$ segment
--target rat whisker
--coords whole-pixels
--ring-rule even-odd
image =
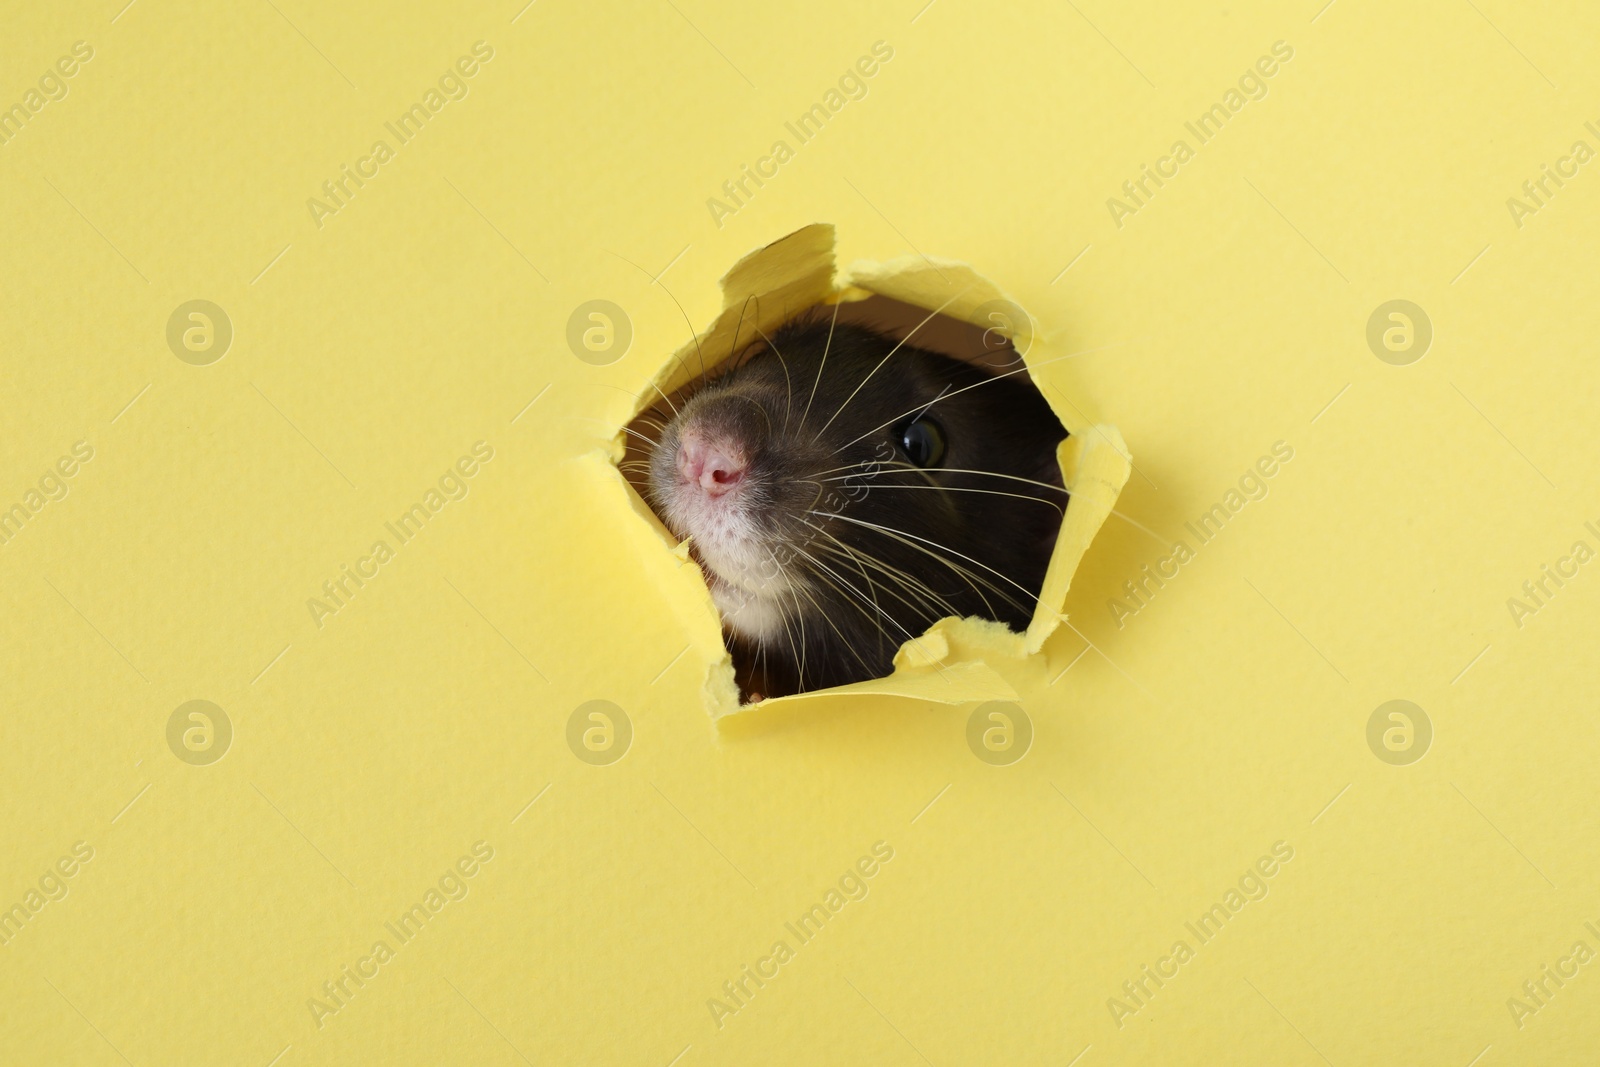
[[[913,416],[912,421],[922,418],[931,407],[941,399],[950,391],[951,385],[948,382],[932,400]]]
[[[932,558],[949,569],[963,580],[983,602],[989,617],[994,617],[994,609],[979,584],[1005,599],[1010,599],[1004,592],[987,580],[954,562],[948,558],[919,545],[894,531],[878,528],[878,532],[908,547]],[[1025,610],[1013,600],[1011,604],[1021,610]],[[810,514],[824,514],[814,511]]]
[[[813,577],[823,582],[836,591],[846,593],[855,599],[847,600],[846,604],[858,611],[869,621],[881,627],[875,617],[867,612],[863,605],[869,606],[881,614],[883,609],[877,604],[875,590],[871,595],[863,594],[855,587],[849,584],[843,577],[820,561],[803,546],[796,545],[792,547],[796,554],[809,562],[814,569]],[[870,579],[863,572],[863,577],[868,583],[869,589],[873,588]],[[837,581],[828,581],[829,576]]]
[[[884,586],[884,591],[893,597],[903,605],[915,612],[919,614],[926,610],[924,606],[907,599],[906,597],[892,587]],[[813,556],[808,551],[807,556],[815,565],[821,566],[820,560]],[[836,554],[834,558],[840,558]],[[843,558],[848,560],[848,556]]]
[[[668,396],[661,390],[659,386],[652,382],[651,385],[673,411],[675,417],[679,415],[679,411],[676,406]]]
[[[652,447],[657,446],[659,442],[638,431],[635,430],[630,427],[622,427],[623,432],[646,443]]]
[[[1013,375],[1039,369],[1062,360],[1121,346],[1130,342],[1115,342],[1111,344],[1081,350],[1038,362],[1031,367],[1024,365],[1013,370],[1002,372],[977,383],[957,389],[945,395],[942,399],[948,399],[984,385],[1003,380]],[[919,409],[912,408],[876,426],[835,450],[836,453],[876,433],[893,425]]]
[[[812,388],[797,434],[804,431],[805,422],[815,398],[816,392],[826,366],[827,357],[830,350],[839,311],[842,301],[836,301],[834,305],[829,330]]]
[[[807,600],[837,637],[841,646],[851,652],[864,669],[869,673],[872,669],[855,645],[840,631],[831,616],[817,600],[810,590],[803,585],[792,586],[797,593],[802,593]],[[881,651],[882,624],[874,626],[879,636],[879,643]],[[869,616],[867,620],[876,624],[876,621]]]
[[[874,570],[894,580],[899,586],[919,599],[926,602],[926,606],[936,609],[943,615],[961,615],[960,611],[925,583],[903,571],[873,556],[855,551],[836,538],[828,535],[839,547],[828,545],[815,545],[818,551],[851,559],[859,564],[863,563],[870,564]]]
[[[601,387],[616,390],[634,398],[638,402],[643,403],[643,395],[624,388],[607,383],[593,383]],[[666,399],[668,404],[676,416],[677,412],[676,407],[672,405],[672,401],[657,387],[655,387],[658,394],[662,395],[663,399]],[[652,406],[639,416],[635,418],[642,419],[652,411],[659,410]]]
[[[797,592],[804,593],[806,599],[819,615],[838,639],[838,645],[842,648],[848,649],[850,653],[867,673],[872,673],[872,669],[854,643],[838,627],[829,611],[821,605],[805,584],[799,584],[794,587]],[[862,612],[862,617],[871,623],[878,638],[878,650],[882,654],[883,644],[883,625],[874,617]],[[872,594],[872,603],[877,606],[877,593]],[[867,587],[872,590],[872,579],[867,579]],[[838,586],[828,582],[830,589],[838,590]],[[862,571],[862,577],[866,577],[866,571]],[[820,576],[814,576],[825,582]]]
[[[969,285],[958,292],[938,308],[932,311],[903,338],[902,337],[862,380],[847,398],[842,402],[817,435],[819,439],[837,417],[884,364],[913,336],[925,325],[973,287]]]
[[[885,619],[887,619],[903,632],[912,643],[920,645],[920,638],[912,634],[901,623],[886,612],[884,612],[874,601],[872,605]],[[828,573],[838,577],[836,573],[829,568],[803,549],[797,547],[796,551],[807,558],[811,560],[814,565],[822,569]],[[937,660],[930,660],[935,669],[949,681],[949,679],[943,668],[939,666]],[[858,590],[855,595],[860,595]],[[842,576],[839,580],[843,581]]]
[[[1156,541],[1165,548],[1171,547],[1174,543],[1173,539],[1164,538],[1155,531],[1120,511],[1114,508],[1108,508],[1109,513],[1144,533]]]
[[[928,597],[948,607],[947,602],[924,583],[873,555],[852,547],[822,527],[802,519],[799,520],[833,544],[816,546],[819,551],[841,552],[857,564],[870,563],[874,569],[896,579],[903,587]]]
[[[587,383],[600,387],[622,392],[642,402],[643,398],[642,394],[636,393],[627,389],[610,383],[602,382]]]
[[[955,473],[1004,479],[1033,485],[1071,498],[1072,492],[1061,486],[1038,480],[997,472],[963,468],[924,468],[889,466],[873,473],[873,477],[883,473]],[[1110,513],[1165,546],[1172,544],[1172,539],[1164,537],[1143,523],[1114,508],[1108,508]],[[825,481],[846,481],[859,476],[847,475],[839,477],[821,479]]]
[[[849,481],[852,477],[867,490],[877,483],[873,480],[885,473],[915,473],[931,486],[937,486],[941,484],[923,469],[901,460],[879,461],[873,460],[864,465],[867,468],[858,474],[845,476],[839,480]]]
[[[890,534],[908,538],[940,549],[989,571],[1023,592],[1030,600],[1037,601],[1037,594],[1003,573],[981,562],[938,543],[905,531],[883,526],[837,513],[820,513],[835,518],[886,534]]]
[[[749,294],[741,306],[741,311],[730,344],[729,355],[726,360],[731,362],[738,351],[738,340],[742,325],[747,309],[752,301],[757,302],[757,312],[759,318],[759,297],[755,294]]]
[[[1008,497],[1039,502],[1053,509],[1059,513],[1065,513],[1062,506],[1041,497],[1028,494],[1012,493],[976,488],[939,485],[912,485],[887,483],[871,485],[869,491],[880,489],[933,489],[945,492],[966,492]]]
[[[869,458],[839,466],[813,472],[805,476],[808,479],[814,479],[822,475],[857,469],[864,469],[876,461]]]
[[[841,607],[852,609],[860,615],[866,624],[870,626],[877,640],[879,652],[882,653],[884,640],[888,635],[881,619],[866,610],[869,606],[887,619],[887,615],[878,605],[875,596],[865,597],[856,589],[830,569],[812,560],[812,565],[816,571],[812,577],[843,598],[842,602],[831,605],[837,610]],[[865,662],[860,652],[853,643],[846,644],[859,661]],[[804,555],[804,550],[797,549],[798,553]]]
[[[623,260],[633,266],[664,291],[678,308],[684,320],[690,331],[691,337],[699,357],[701,368],[701,381],[705,380],[706,374],[706,366],[703,353],[700,346],[699,339],[692,322],[681,304],[673,293],[656,276],[651,276],[647,270],[625,257],[618,255]],[[690,370],[679,355],[678,359],[686,372]]]
[[[908,473],[912,471],[919,473],[953,473],[1000,478],[1032,485],[1068,496],[1070,492],[1059,485],[1035,479],[989,471],[965,468],[927,467],[923,468],[907,467],[903,469],[899,467],[891,467],[879,473]],[[830,481],[843,479],[825,479]]]
[[[799,609],[798,598],[795,598],[795,615],[800,628],[800,643],[796,645],[793,631],[789,625],[788,613],[780,594],[776,600],[781,620],[790,643],[790,647],[798,663],[799,684],[804,687],[806,645],[804,627],[804,613]],[[768,547],[767,554],[792,594],[794,583],[772,549]]]
[[[792,410],[792,381],[787,362],[778,348],[757,326],[756,331],[778,359],[783,370],[786,382],[786,394],[785,431],[787,431]]]
[[[800,522],[826,537],[842,548],[849,560],[861,574],[875,609],[879,608],[876,586],[866,571],[858,554],[825,530],[809,522],[803,518],[799,518]],[[883,644],[886,633],[879,623],[875,628],[879,657],[885,653]]]

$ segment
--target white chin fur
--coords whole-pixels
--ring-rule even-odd
[[[725,625],[744,638],[755,641],[768,642],[775,640],[784,633],[784,614],[777,598],[753,593],[719,580],[711,585],[712,596]]]
[[[793,584],[784,572],[794,564],[777,565],[782,558],[767,541],[735,496],[708,501],[691,488],[680,484],[673,487],[666,510],[673,529],[688,532],[699,558],[714,580],[709,583],[715,604],[728,627],[749,640],[771,640],[784,634],[784,615],[793,611]]]

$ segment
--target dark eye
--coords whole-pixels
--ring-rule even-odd
[[[901,432],[899,443],[909,459],[915,466],[925,468],[937,465],[943,459],[946,449],[946,440],[941,427],[930,419],[920,418],[908,424]]]

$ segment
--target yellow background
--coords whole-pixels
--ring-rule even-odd
[[[95,54],[0,153],[5,228],[0,263],[0,503],[13,504],[79,439],[95,456],[0,552],[5,704],[0,721],[0,907],[17,903],[78,840],[95,854],[0,952],[0,1062],[8,1064],[1146,1064],[1585,1064],[1600,1045],[1600,963],[1590,962],[1519,1028],[1506,1002],[1600,923],[1593,652],[1600,581],[1589,565],[1519,627],[1505,603],[1599,521],[1593,359],[1600,179],[1592,162],[1519,227],[1505,202],[1600,122],[1599,13],[1587,5],[1476,0],[1215,5],[824,3],[788,7],[682,0],[333,6],[297,0],[66,2],[0,10],[0,106],[16,102],[79,39]],[[965,260],[1020,302],[1064,349],[1097,349],[1040,374],[1094,420],[1119,426],[1137,465],[1117,509],[1174,539],[1281,439],[1295,458],[1136,615],[1116,625],[1106,603],[1164,547],[1112,518],[1084,559],[1044,663],[1002,665],[1036,729],[1023,760],[992,767],[966,746],[967,709],[890,698],[820,699],[710,727],[682,632],[640,557],[639,523],[589,464],[663,357],[720,309],[716,279],[746,251],[819,219],[839,226],[841,261],[919,253]],[[480,439],[495,458],[338,613],[315,626],[305,604]],[[315,225],[305,204],[480,39],[495,56],[338,214]],[[881,39],[895,56],[747,205],[717,226],[705,204]],[[1281,39],[1295,57],[1120,229],[1105,203]],[[720,1030],[706,1005],[880,839],[895,857]],[[1295,850],[1270,885],[1120,1028],[1107,1005],[1279,840]],[[495,858],[320,1029],[306,1005],[479,840]],[[564,339],[573,308],[600,297],[624,307],[635,331],[628,355],[603,368],[577,360]],[[580,763],[565,741],[568,715],[591,699],[614,700],[633,723],[631,749],[609,767]],[[224,307],[236,335],[221,361],[194,367],[167,348],[167,318],[193,298]],[[1368,316],[1397,297],[1426,310],[1435,338],[1420,362],[1393,367],[1366,346]],[[1393,767],[1367,747],[1367,719],[1391,698],[1418,703],[1435,729],[1424,759]],[[167,747],[167,719],[191,698],[219,704],[235,733],[221,761],[193,767]]]

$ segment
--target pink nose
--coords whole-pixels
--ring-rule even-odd
[[[716,497],[728,492],[741,480],[745,470],[743,458],[732,450],[710,444],[696,436],[688,435],[681,442],[678,453],[678,468],[686,482],[697,484],[706,495]]]

